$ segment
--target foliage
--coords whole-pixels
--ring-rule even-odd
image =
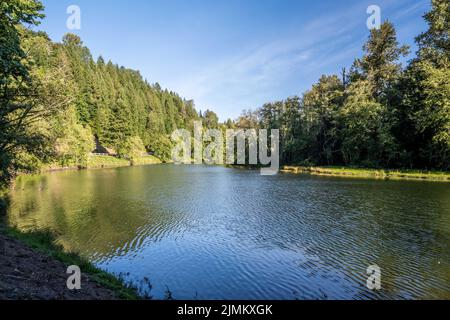
[[[132,136],[134,137],[128,137],[122,142],[124,143],[119,144],[119,148],[117,150],[118,154],[121,158],[125,158],[130,160],[132,161],[144,155],[145,151],[146,151],[143,143],[141,139],[137,136]]]
[[[69,252],[65,252],[63,247],[55,243],[55,238],[52,232],[48,231],[30,232],[22,232],[13,227],[5,226],[3,222],[0,221],[0,227],[3,227],[7,236],[18,240],[36,250],[67,265],[77,265],[85,272],[89,274],[90,278],[100,285],[110,289],[116,294],[119,299],[130,300],[137,300],[141,298],[137,289],[127,284],[119,277],[108,273],[96,267],[86,259],[75,253]]]
[[[45,33],[31,31],[22,26],[28,24],[37,25],[43,16],[41,2],[36,0],[4,0],[0,6],[0,153],[0,179],[5,184],[16,171],[30,172],[51,165],[88,167],[89,154],[94,149],[93,140],[96,135],[101,145],[117,152],[119,156],[132,160],[140,157],[147,151],[153,151],[164,160],[170,160],[172,145],[169,136],[175,129],[184,128],[192,130],[194,120],[201,119],[192,101],[183,99],[175,93],[161,88],[159,84],[149,84],[138,72],[107,62],[101,56],[95,62],[90,52],[76,34],[66,34],[60,43],[53,43]],[[219,121],[216,114],[208,110],[205,114],[206,124],[215,127]]]
[[[155,83],[150,85],[137,71],[124,68],[102,58],[94,59],[79,37],[73,34],[66,34],[60,43],[53,43],[45,33],[29,31],[24,25],[37,25],[42,17],[43,4],[37,0],[3,0],[0,5],[0,182],[3,186],[16,171],[31,172],[49,164],[85,167],[92,161],[93,137],[97,137],[100,144],[132,162],[137,162],[145,152],[152,152],[165,162],[171,159],[172,142],[169,137],[173,130],[183,128],[192,132],[194,121],[201,120],[206,128],[280,129],[281,163],[321,165],[355,165],[369,167],[385,167],[435,169],[448,170],[450,165],[450,85],[449,2],[445,0],[432,0],[431,10],[424,16],[429,29],[417,37],[418,51],[416,56],[404,69],[399,60],[408,53],[408,47],[399,45],[394,26],[389,22],[384,22],[379,30],[372,30],[363,50],[363,56],[355,60],[349,74],[323,76],[303,95],[265,104],[258,110],[246,111],[236,120],[220,124],[217,116],[213,111],[197,112],[193,100],[187,100]]]
[[[172,143],[169,137],[165,135],[160,135],[158,136],[154,136],[151,140],[148,145],[148,149],[153,152],[155,156],[164,161],[170,161],[172,158]]]
[[[89,153],[95,148],[95,145],[91,129],[78,123],[75,110],[72,106],[62,115],[57,119],[57,123],[55,126],[58,136],[55,142],[56,160],[63,166],[74,166],[78,165],[83,167],[87,167]]]
[[[409,52],[408,47],[399,45],[394,26],[389,22],[383,23],[380,29],[371,30],[368,41],[363,47],[364,55],[354,61],[350,74],[343,72],[342,77],[336,75],[322,76],[316,84],[300,98],[293,97],[286,100],[266,104],[255,112],[244,112],[242,116],[226,127],[280,129],[281,163],[316,165],[344,165],[348,166],[435,169],[448,170],[450,166],[450,49],[449,35],[450,7],[448,0],[432,0],[432,9],[424,17],[429,26],[428,30],[417,37],[418,50],[417,55],[404,69],[399,60]]]
[[[21,45],[21,24],[37,25],[43,16],[41,12],[43,7],[40,1],[28,0],[4,0],[0,5],[0,166],[0,184],[4,184],[10,176],[13,170],[14,155],[20,148],[30,152],[38,146],[42,140],[40,137],[25,129],[38,113],[39,96],[36,92],[36,87],[29,74],[29,65],[25,62],[26,54]]]
[[[384,158],[385,154],[393,154],[396,149],[389,133],[389,128],[383,118],[386,114],[386,107],[375,100],[371,93],[371,84],[366,80],[362,80],[351,84],[347,91],[348,97],[345,102],[340,111],[340,115],[342,126],[342,153],[345,163],[352,165],[357,164],[361,164],[367,166],[379,166],[382,159],[386,159],[384,165],[389,166],[389,160]]]

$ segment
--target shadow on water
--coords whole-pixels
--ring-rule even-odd
[[[106,272],[96,267],[90,262],[76,253],[67,251],[63,246],[57,243],[57,239],[61,236],[53,230],[47,229],[22,231],[16,227],[9,224],[9,220],[8,213],[11,201],[10,200],[9,192],[7,190],[0,193],[0,233],[10,238],[15,239],[34,250],[63,263],[68,266],[71,265],[77,265],[82,271],[90,276],[90,279],[96,282],[100,285],[113,290],[120,299],[130,299],[134,300],[143,298],[148,299],[152,298],[148,293],[151,289],[149,282],[146,288],[136,288],[131,282],[127,282],[125,277],[120,274],[114,275]],[[0,241],[0,245],[4,246],[4,241]],[[4,247],[0,248],[0,252],[4,252]]]

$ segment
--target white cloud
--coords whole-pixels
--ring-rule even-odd
[[[267,39],[267,42],[249,45],[245,48],[236,48],[236,54],[207,65],[192,76],[180,79],[175,86],[180,93],[194,98],[199,109],[212,108],[218,111],[222,121],[228,116],[236,117],[243,108],[257,108],[264,102],[286,97],[277,97],[276,94],[281,86],[287,86],[290,79],[316,74],[320,75],[326,67],[335,66],[338,71],[341,66],[341,62],[357,56],[362,46],[362,39],[356,39],[351,36],[355,28],[365,28],[365,5],[360,3],[350,8],[345,7],[339,12],[330,12],[305,24],[299,24],[297,29],[286,30],[282,37],[274,39]],[[291,84],[293,92],[288,95],[299,94],[300,84]],[[415,10],[417,6],[405,7],[407,11]],[[384,7],[388,6],[387,2]]]

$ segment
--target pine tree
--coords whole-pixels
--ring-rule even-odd
[[[361,59],[357,59],[354,64],[352,70],[352,74],[353,81],[361,78],[369,81],[372,85],[373,90],[372,95],[379,101],[385,98],[388,90],[399,78],[402,70],[401,65],[398,61],[402,56],[407,56],[409,49],[407,46],[399,46],[396,36],[396,32],[394,27],[390,22],[386,22],[381,25],[380,29],[372,29],[368,42],[364,45],[363,49],[365,54]]]

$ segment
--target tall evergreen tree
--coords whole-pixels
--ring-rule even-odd
[[[373,96],[379,101],[386,96],[387,92],[398,79],[400,77],[402,69],[399,60],[402,56],[406,56],[409,50],[407,46],[399,46],[397,39],[395,29],[391,22],[384,22],[379,29],[372,29],[369,39],[363,48],[365,54],[361,59],[357,59],[354,64],[352,70],[353,74],[352,77],[354,81],[360,78],[367,80],[372,84]]]

